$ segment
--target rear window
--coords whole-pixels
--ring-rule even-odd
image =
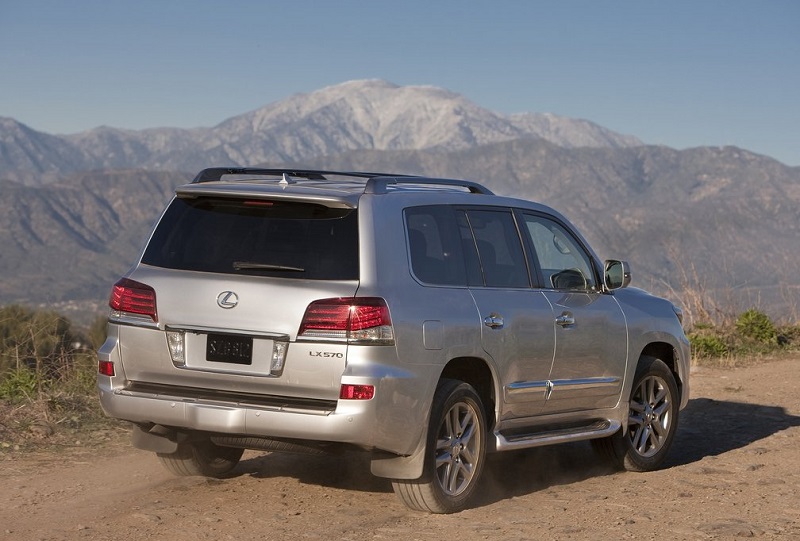
[[[277,201],[207,198],[192,199],[174,199],[159,223],[142,258],[142,263],[165,268],[205,272],[318,280],[353,280],[359,277],[357,212],[351,209],[333,209],[317,204]]]

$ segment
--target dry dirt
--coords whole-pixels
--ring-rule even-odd
[[[113,444],[92,451],[76,447],[57,452],[0,455],[0,540],[139,540],[358,539],[428,540],[455,539],[524,540],[683,539],[690,540],[750,538],[800,540],[800,356],[732,369],[697,368],[693,374],[693,397],[682,415],[677,439],[664,470],[643,474],[610,471],[585,443],[492,456],[485,473],[481,496],[472,509],[453,515],[427,515],[406,510],[395,497],[387,481],[369,476],[367,461],[359,457],[314,457],[248,452],[230,479],[172,478],[152,454]]]

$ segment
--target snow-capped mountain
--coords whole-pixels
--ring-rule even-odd
[[[294,95],[256,110],[228,119],[214,127],[193,129],[165,128],[135,130],[101,127],[69,136],[57,136],[35,131],[11,119],[0,121],[0,167],[5,177],[35,183],[38,174],[47,171],[66,173],[90,169],[145,167],[149,169],[193,171],[211,165],[253,165],[261,163],[299,162],[314,157],[335,155],[355,150],[460,150],[517,139],[541,138],[562,147],[603,147],[618,148],[642,145],[641,141],[631,136],[620,135],[588,121],[541,113],[502,114],[480,107],[461,95],[433,86],[399,86],[382,80],[359,80],[328,87],[310,93]]]

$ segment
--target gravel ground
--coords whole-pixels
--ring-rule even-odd
[[[0,453],[0,540],[139,540],[358,539],[428,540],[455,539],[521,540],[540,539],[596,540],[601,539],[800,539],[800,373],[800,355],[732,369],[696,368],[693,374],[693,397],[680,419],[679,432],[664,470],[642,474],[616,472],[608,468],[585,443],[493,455],[487,465],[481,496],[472,508],[454,515],[429,515],[408,511],[395,497],[387,480],[372,477],[364,457],[316,457],[249,452],[229,479],[172,478],[151,453],[136,450],[112,437],[100,447],[67,446],[59,450]]]

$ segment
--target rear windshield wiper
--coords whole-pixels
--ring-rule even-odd
[[[235,261],[233,264],[233,268],[238,271],[243,270],[271,270],[282,271],[305,272],[304,268],[282,265],[253,262]]]

